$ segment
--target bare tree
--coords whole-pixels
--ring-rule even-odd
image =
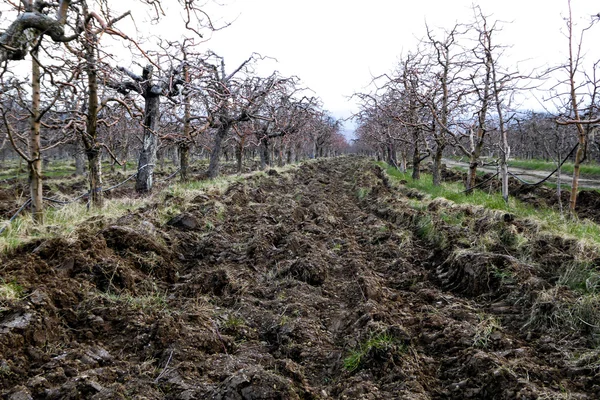
[[[467,92],[464,73],[467,65],[464,50],[458,41],[460,36],[464,35],[468,27],[456,24],[449,30],[443,32],[441,39],[436,37],[432,30],[427,27],[427,39],[425,43],[430,48],[432,68],[430,78],[425,82],[429,90],[422,99],[429,109],[433,118],[432,124],[433,142],[435,146],[432,165],[433,185],[441,185],[442,158],[452,129],[457,129],[461,126],[453,118],[460,118],[461,113]]]
[[[589,24],[580,31],[577,39],[572,14],[571,0],[568,0],[568,15],[565,21],[567,30],[566,35],[568,43],[568,59],[566,64],[560,68],[567,74],[566,81],[560,82],[567,85],[567,93],[558,93],[557,97],[564,96],[567,100],[562,104],[563,113],[558,119],[559,124],[576,126],[578,147],[575,156],[569,204],[570,215],[575,215],[581,164],[586,160],[589,136],[593,129],[594,125],[600,123],[598,115],[598,92],[600,85],[600,77],[597,72],[600,62],[595,62],[589,70],[583,71],[583,59],[582,48],[584,36],[598,21],[600,17],[594,16]]]
[[[73,90],[72,82],[76,73],[67,71],[59,65],[60,59],[49,49],[44,49],[45,58],[43,62],[40,53],[44,36],[38,35],[37,40],[31,43],[31,86],[27,89],[18,77],[3,73],[1,85],[4,96],[12,99],[11,103],[0,103],[0,113],[11,144],[20,157],[27,162],[29,174],[29,182],[33,217],[36,222],[43,223],[42,161],[42,153],[70,140],[62,136],[55,138],[42,138],[42,125],[60,130],[60,125],[54,125],[49,119],[50,111],[65,98],[64,92]],[[28,135],[16,128],[24,118],[28,119]],[[45,123],[44,117],[48,117]]]
[[[226,74],[224,59],[213,52],[209,52],[206,58],[200,61],[206,72],[201,81],[195,88],[195,95],[202,103],[207,114],[203,116],[208,126],[214,130],[214,137],[207,174],[210,179],[218,176],[220,158],[224,142],[233,127],[242,122],[248,121],[254,117],[264,102],[268,94],[287,81],[287,79],[279,77],[276,72],[265,78],[250,75],[250,67],[252,62],[261,57],[253,55],[243,62],[232,73]],[[192,118],[200,118],[200,116],[192,116]]]
[[[317,99],[313,97],[310,98],[304,97],[297,99],[293,96],[298,92],[295,79],[290,79],[284,84],[280,85],[278,89],[267,96],[260,110],[255,114],[254,133],[259,145],[259,154],[261,162],[261,169],[271,165],[272,161],[270,155],[272,142],[276,139],[280,139],[281,144],[283,144],[282,138],[298,133],[303,126],[309,122],[313,115],[317,103]],[[288,158],[292,158],[291,154]]]
[[[138,170],[135,189],[139,193],[149,193],[153,186],[153,173],[156,165],[158,145],[157,125],[160,115],[160,96],[172,97],[178,94],[181,86],[184,82],[182,78],[182,68],[176,68],[172,69],[162,76],[154,80],[154,65],[148,64],[142,70],[142,74],[138,75],[122,66],[118,69],[130,79],[124,79],[120,81],[110,81],[106,84],[115,89],[120,93],[126,95],[130,92],[134,92],[140,95],[144,101],[143,136],[141,149],[138,160]]]

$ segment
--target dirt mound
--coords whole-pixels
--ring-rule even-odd
[[[77,398],[220,399],[501,399],[524,398],[599,398],[597,339],[598,331],[579,323],[560,330],[570,312],[588,322],[579,305],[583,297],[566,282],[578,282],[578,271],[594,274],[593,263],[584,264],[579,254],[596,254],[576,242],[538,233],[538,228],[513,216],[438,200],[431,202],[391,182],[381,170],[364,159],[353,157],[309,162],[293,169],[256,174],[223,190],[197,196],[186,210],[163,223],[155,219],[157,204],[113,221],[91,221],[71,237],[37,241],[25,245],[0,259],[0,394],[6,398],[73,399]]]

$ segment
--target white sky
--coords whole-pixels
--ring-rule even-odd
[[[223,56],[231,69],[253,51],[276,58],[278,62],[267,66],[288,75],[296,75],[323,100],[325,108],[338,117],[347,117],[357,110],[356,103],[348,98],[355,92],[365,91],[372,77],[394,69],[400,54],[414,49],[417,42],[425,33],[425,20],[430,27],[451,27],[457,22],[469,22],[472,18],[471,4],[479,4],[484,13],[498,20],[507,21],[499,43],[513,46],[508,51],[506,64],[512,68],[518,63],[525,68],[542,67],[561,63],[567,51],[566,40],[561,31],[564,26],[563,16],[567,15],[567,0],[481,0],[477,3],[470,0],[304,0],[300,1],[282,0],[237,0],[214,10],[214,17],[236,18],[231,26],[214,34],[205,45]],[[593,0],[573,0],[573,14],[583,27],[591,15],[600,12],[600,3]],[[599,38],[589,35],[587,45],[597,45]]]

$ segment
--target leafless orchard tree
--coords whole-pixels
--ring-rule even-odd
[[[271,153],[273,140],[279,140],[281,147],[284,143],[283,138],[298,134],[303,126],[310,121],[316,111],[317,99],[313,97],[309,98],[304,96],[298,98],[294,97],[301,90],[297,88],[297,79],[291,78],[266,97],[261,108],[254,115],[254,122],[252,126],[256,140],[259,146],[260,165],[261,169],[272,165]],[[291,153],[286,159],[293,159]],[[290,146],[289,151],[293,153],[294,149]],[[285,150],[280,147],[280,154]]]
[[[159,141],[157,131],[158,121],[160,117],[160,96],[174,97],[179,94],[180,87],[184,83],[181,69],[173,69],[166,74],[160,75],[155,79],[154,75],[155,67],[151,63],[142,68],[142,74],[139,75],[123,67],[118,68],[127,78],[108,82],[108,85],[124,95],[134,92],[141,96],[144,102],[143,136],[141,149],[138,160],[138,173],[136,179],[136,192],[141,193],[149,193],[153,186],[153,174],[156,164]]]
[[[37,35],[36,39],[31,43],[31,68],[30,85],[26,86],[21,79],[5,70],[2,74],[0,85],[2,85],[3,97],[11,99],[10,108],[5,101],[0,106],[0,113],[11,144],[16,152],[26,161],[28,166],[31,201],[34,219],[38,222],[43,223],[42,161],[42,152],[55,147],[70,140],[61,135],[57,138],[43,137],[42,132],[42,125],[51,130],[61,129],[51,111],[56,107],[64,110],[65,106],[64,102],[65,92],[72,91],[75,72],[67,71],[57,53],[58,49],[44,46],[44,35]],[[23,127],[20,122],[28,119],[28,133]]]
[[[14,129],[15,123],[22,120],[23,116],[19,116],[4,107],[6,103],[2,103],[0,111],[9,139],[15,150],[28,163],[31,200],[34,220],[43,224],[42,161],[41,152],[57,145],[62,141],[56,141],[52,144],[43,145],[41,133],[42,119],[63,96],[63,92],[72,89],[73,73],[67,73],[58,66],[60,59],[56,57],[56,47],[46,43],[44,38],[49,37],[55,43],[69,42],[77,38],[77,33],[65,36],[70,1],[62,0],[56,4],[37,1],[22,0],[19,4],[14,4],[15,18],[5,31],[0,34],[0,62],[2,66],[2,89],[4,96],[12,96],[15,105],[19,104],[20,111],[25,109],[29,120],[29,133],[27,137]],[[29,53],[31,60],[31,87],[26,91],[19,77],[10,74],[8,61],[24,60]],[[30,100],[26,101],[30,92]]]
[[[214,136],[207,175],[210,179],[218,176],[220,158],[224,143],[232,128],[255,117],[269,94],[288,81],[288,78],[282,78],[276,72],[265,78],[253,75],[251,69],[253,62],[263,57],[254,54],[243,62],[231,73],[226,73],[224,59],[213,52],[209,52],[205,58],[198,61],[205,72],[198,83],[193,86],[194,92],[193,96],[203,105],[206,115],[192,115],[191,118],[204,120],[209,128],[214,129]]]
[[[425,47],[429,54],[431,68],[429,78],[423,82],[427,87],[426,95],[420,99],[429,109],[432,119],[432,140],[435,145],[432,154],[432,167],[433,185],[441,185],[442,159],[445,149],[449,142],[450,136],[457,135],[454,131],[462,129],[461,118],[465,110],[467,93],[466,83],[467,53],[460,40],[468,32],[468,27],[457,23],[451,29],[443,31],[437,35],[427,26],[427,37],[424,42]]]
[[[559,92],[553,97],[561,102],[560,107],[562,112],[557,120],[558,124],[575,126],[578,146],[575,156],[569,204],[570,215],[575,215],[581,165],[587,157],[589,138],[596,125],[600,123],[600,117],[598,117],[600,80],[600,61],[595,62],[588,68],[584,70],[584,56],[582,49],[585,37],[598,22],[600,18],[599,14],[592,17],[588,25],[577,32],[572,13],[571,1],[567,0],[568,14],[565,19],[568,48],[568,61],[559,69],[565,73],[566,78],[557,85]],[[566,87],[566,91],[560,91],[562,87]]]
[[[508,159],[510,155],[510,148],[508,136],[507,113],[511,98],[518,89],[516,83],[523,78],[518,71],[506,71],[501,63],[505,47],[495,43],[497,33],[502,30],[499,21],[490,22],[488,17],[483,13],[480,7],[473,7],[474,15],[474,20],[469,26],[470,30],[474,36],[474,45],[471,49],[468,63],[469,73],[467,85],[469,109],[474,116],[473,122],[465,121],[465,129],[453,133],[454,143],[469,159],[469,171],[467,175],[466,188],[468,194],[476,184],[476,174],[482,152],[488,132],[496,130],[499,134],[500,171],[502,183],[502,196],[508,201]],[[468,145],[464,144],[460,139],[467,139]]]

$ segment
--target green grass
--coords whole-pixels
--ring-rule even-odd
[[[6,252],[14,248],[28,240],[39,238],[46,238],[58,236],[63,236],[67,238],[76,230],[79,225],[89,218],[103,216],[107,218],[115,218],[149,203],[149,199],[120,198],[120,199],[109,200],[105,201],[105,207],[101,210],[93,209],[87,210],[86,204],[78,203],[72,203],[58,208],[50,207],[46,207],[44,211],[44,226],[36,224],[27,213],[23,213],[10,223],[6,222],[7,226],[6,230],[0,235],[0,252]]]
[[[365,342],[359,345],[356,349],[352,350],[348,356],[344,359],[343,363],[344,367],[347,371],[352,372],[358,369],[363,365],[365,357],[367,356],[372,349],[384,350],[392,352],[394,351],[402,353],[406,350],[404,345],[398,346],[395,339],[391,335],[383,333],[370,336]]]
[[[357,192],[357,196],[359,200],[362,200],[368,196],[370,192],[370,189],[366,188],[359,188]]]
[[[22,298],[24,294],[24,288],[19,284],[15,281],[5,282],[0,278],[1,283],[0,284],[0,301],[13,300],[17,300]]]
[[[600,294],[600,271],[592,262],[577,262],[566,266],[557,283],[559,285],[566,286],[582,295],[595,295]]]
[[[551,161],[539,160],[538,159],[526,160],[516,159],[508,161],[509,167],[513,167],[532,170],[553,171],[556,167],[556,163]],[[580,171],[581,175],[591,177],[600,177],[600,165],[593,163],[586,163],[580,166]],[[569,162],[566,162],[561,169],[564,174],[573,174],[573,163]]]
[[[507,204],[499,193],[476,190],[470,195],[465,195],[462,183],[444,183],[439,186],[433,186],[431,174],[421,174],[421,180],[413,180],[409,172],[403,173],[384,163],[377,163],[386,171],[388,175],[398,180],[403,180],[407,182],[405,186],[427,194],[433,199],[440,197],[450,200],[457,204],[467,204],[480,206],[488,209],[502,211],[514,214],[521,218],[530,218],[537,221],[541,224],[541,228],[560,235],[565,235],[600,245],[600,225],[587,220],[570,219],[551,209],[532,206],[511,197]]]

